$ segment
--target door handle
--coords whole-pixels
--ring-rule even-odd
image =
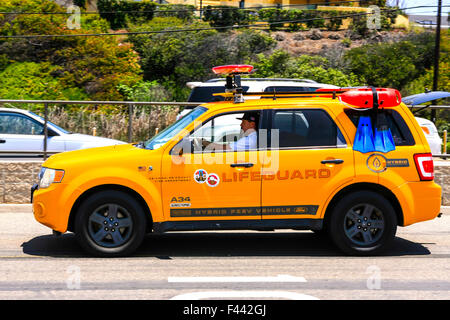
[[[242,167],[249,168],[254,166],[254,164],[252,163],[233,163],[235,164],[230,164],[231,167]]]
[[[0,139],[0,143],[6,143],[6,140],[2,139]]]
[[[341,159],[328,159],[326,160],[322,160],[321,163],[324,164],[341,164],[345,161]]]

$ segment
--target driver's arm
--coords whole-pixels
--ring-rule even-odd
[[[228,144],[223,144],[213,143],[204,139],[202,139],[202,144],[205,148],[208,147],[208,148],[213,150],[217,149],[226,150],[231,150],[231,149]]]

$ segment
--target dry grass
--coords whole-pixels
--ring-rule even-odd
[[[61,107],[51,107],[49,110],[49,120],[59,126],[71,132],[93,135],[125,141],[128,141],[128,109],[124,107],[123,112],[112,114],[106,114],[101,111],[95,111],[84,109],[80,111],[68,111]],[[178,107],[156,106],[146,106],[142,107],[135,107],[132,113],[132,142],[145,140],[154,135],[158,129],[160,131],[175,121],[179,109]]]

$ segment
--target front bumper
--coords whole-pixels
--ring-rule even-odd
[[[67,231],[67,229],[71,206],[67,204],[69,200],[64,196],[65,184],[54,184],[48,188],[40,189],[34,185],[31,189],[32,208],[35,219],[40,223],[56,231],[63,233]]]
[[[34,184],[31,188],[30,204],[31,203],[33,203],[33,199],[34,193],[37,189],[38,191],[39,186],[38,184]]]

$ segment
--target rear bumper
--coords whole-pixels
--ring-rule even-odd
[[[442,191],[441,187],[433,181],[422,181],[420,182],[409,182],[402,185],[393,191],[399,201],[402,208],[404,221],[403,226],[411,225],[411,224],[423,221],[431,220],[437,217],[440,212]]]

